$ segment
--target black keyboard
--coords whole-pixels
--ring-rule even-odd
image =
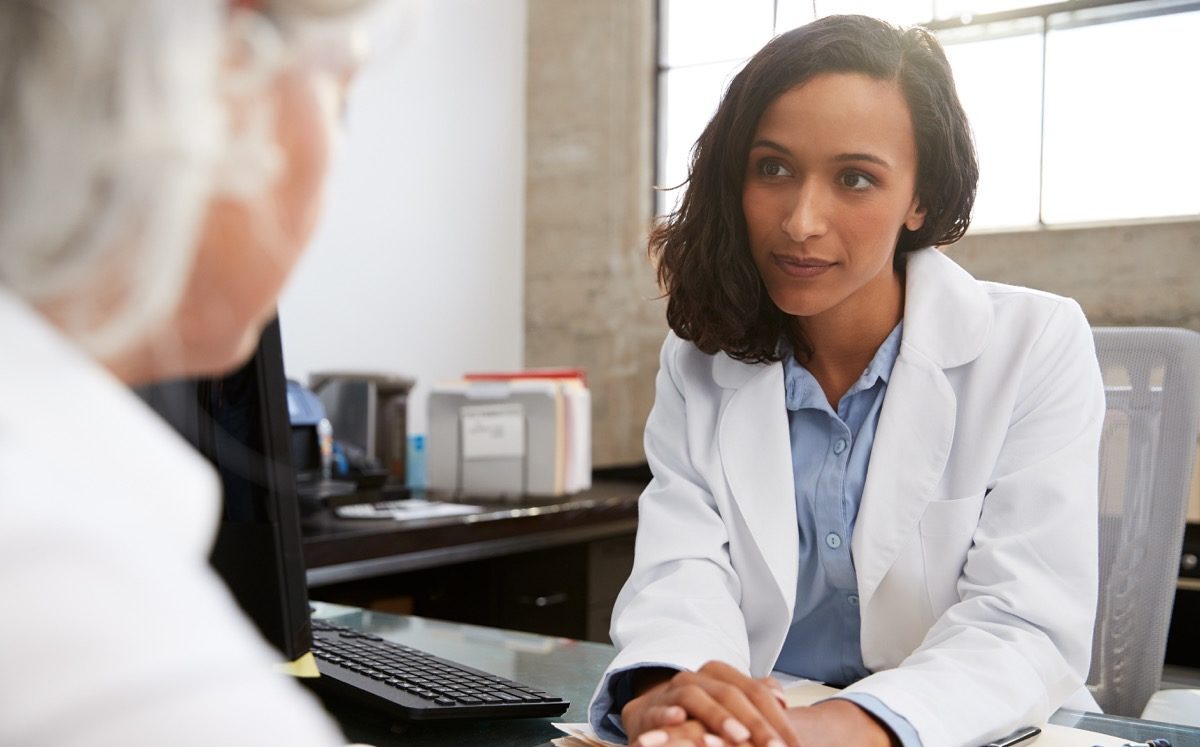
[[[345,698],[403,720],[474,718],[539,717],[560,715],[570,706],[568,701],[539,689],[434,656],[426,652],[314,618],[312,649],[322,676],[309,682],[318,691]]]

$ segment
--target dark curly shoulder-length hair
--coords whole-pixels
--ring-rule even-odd
[[[904,253],[926,246],[950,244],[962,237],[968,227],[976,189],[978,167],[968,122],[960,104],[945,54],[933,34],[920,27],[901,29],[867,16],[829,16],[780,35],[760,50],[732,80],[717,110],[693,148],[686,192],[677,210],[651,232],[648,251],[657,264],[658,280],[668,299],[667,318],[671,329],[709,355],[721,351],[736,359],[751,362],[779,361],[778,342],[785,336],[802,361],[812,352],[791,318],[773,303],[752,259],[742,204],[743,180],[752,139],[763,111],[780,95],[819,74],[849,72],[897,82],[906,100],[912,118],[918,162],[917,199],[926,212],[924,223],[917,231],[902,229],[896,248],[896,267],[902,268]]]

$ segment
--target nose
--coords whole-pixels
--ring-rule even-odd
[[[782,228],[792,241],[799,243],[824,234],[827,228],[826,197],[816,184],[808,183],[799,185],[789,208],[789,212],[784,216]]]

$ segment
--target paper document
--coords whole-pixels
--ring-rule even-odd
[[[1025,744],[1036,745],[1040,747],[1120,747],[1130,742],[1131,740],[1085,730],[1051,724],[1044,724],[1040,735]]]
[[[622,747],[619,745],[599,739],[588,724],[578,724],[552,723],[553,726],[569,736],[553,739],[551,743],[557,747]]]
[[[480,513],[486,510],[482,506],[425,500],[416,498],[365,504],[351,504],[335,508],[335,516],[347,519],[391,519],[399,521],[436,518]]]
[[[591,398],[581,371],[568,370],[473,374],[464,381],[436,383],[429,394],[429,487],[462,495],[553,496],[576,493],[591,487]]]
[[[1042,733],[1032,740],[1022,743],[1022,747],[1036,745],[1040,747],[1120,747],[1130,740],[1090,731],[1051,724],[1041,725]],[[784,688],[784,694],[790,708],[807,706],[836,695],[840,690],[811,680],[800,680],[776,674]],[[568,735],[551,741],[557,747],[619,747],[597,738],[588,724],[573,724],[555,723],[554,726]]]

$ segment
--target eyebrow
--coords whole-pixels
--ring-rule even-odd
[[[868,153],[845,153],[834,157],[834,162],[865,161],[878,165],[886,169],[892,169],[891,164],[882,158]]]
[[[890,170],[892,167],[890,163],[881,157],[868,153],[842,153],[832,158],[834,162],[848,162],[863,161],[875,164]],[[792,155],[790,150],[783,145],[767,139],[760,139],[752,142],[750,150],[761,147],[777,151],[786,155]]]

